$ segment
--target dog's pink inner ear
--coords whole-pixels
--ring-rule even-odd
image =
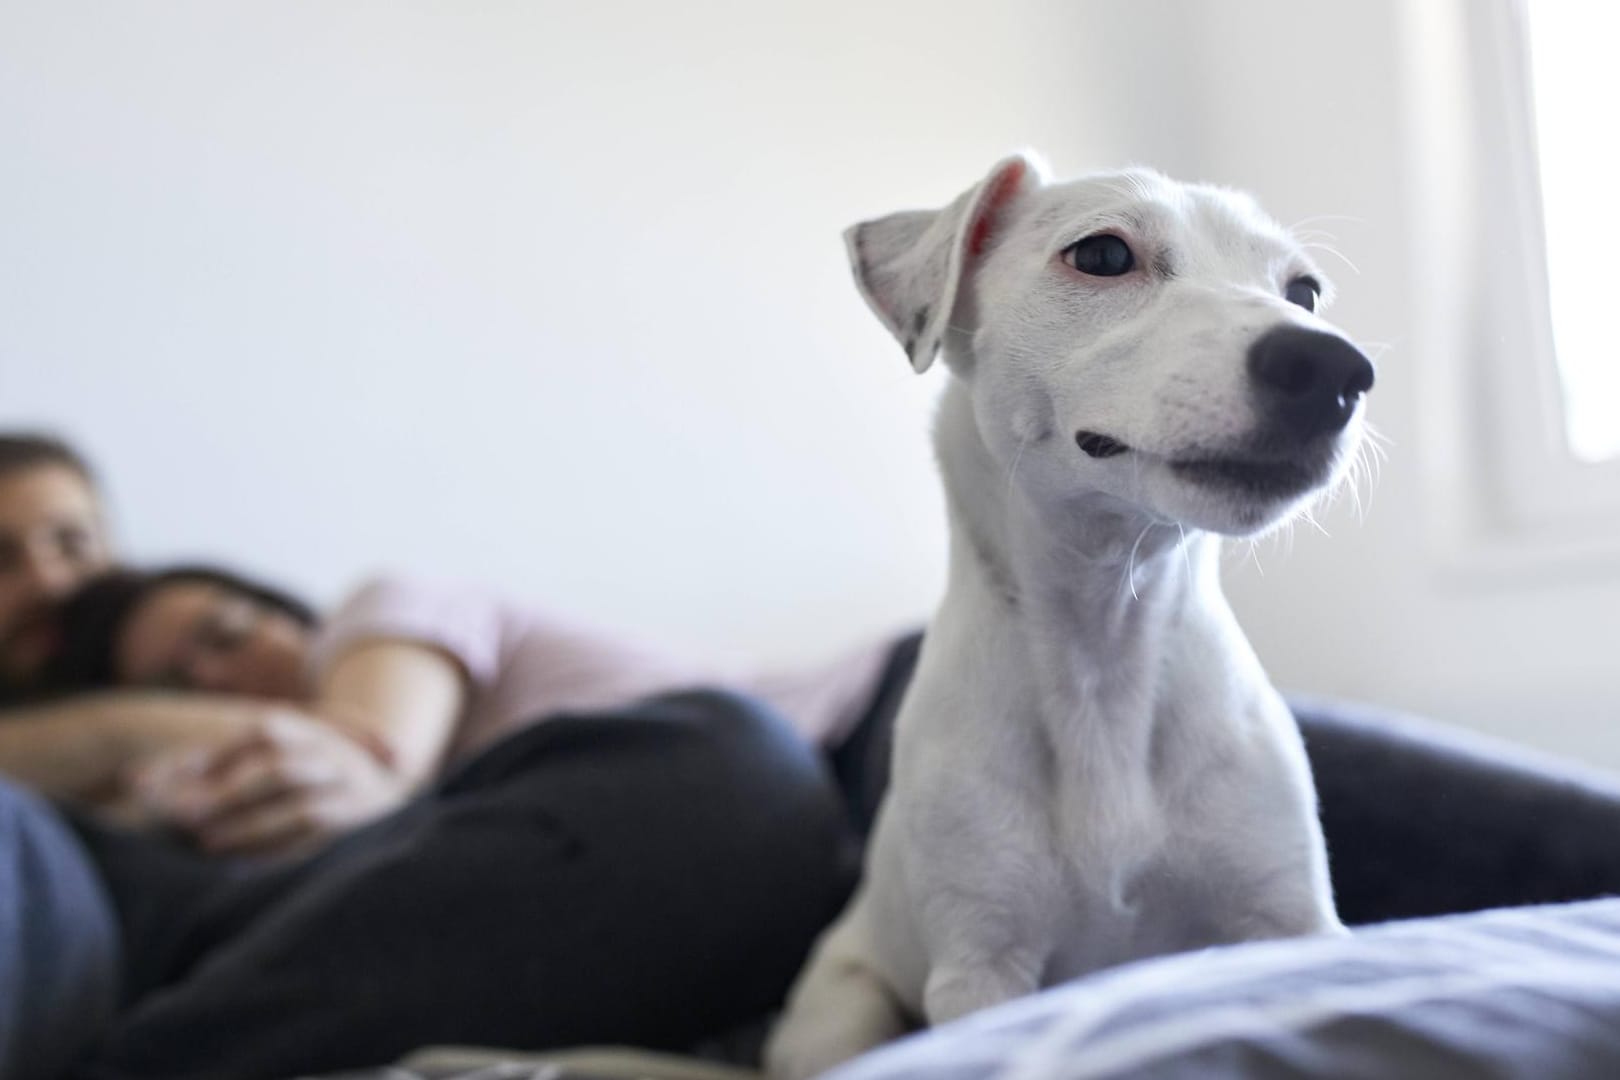
[[[981,201],[978,213],[969,232],[966,254],[970,260],[981,255],[995,228],[997,216],[1021,185],[1028,167],[1022,160],[1010,163],[993,178],[989,188]]]

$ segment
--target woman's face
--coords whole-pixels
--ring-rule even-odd
[[[308,692],[306,665],[311,629],[285,613],[231,589],[213,583],[180,581],[156,587],[134,608],[119,634],[115,663],[120,683],[165,686],[276,699],[302,699]]]

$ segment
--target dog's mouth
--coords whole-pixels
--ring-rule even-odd
[[[1332,459],[1308,460],[1213,455],[1171,460],[1164,462],[1178,478],[1201,486],[1268,499],[1292,498],[1321,485],[1331,471]],[[1078,447],[1092,459],[1107,459],[1131,452],[1133,448],[1115,438],[1096,432],[1081,430],[1075,436]]]
[[[1076,441],[1080,449],[1089,456],[1096,459],[1107,459],[1128,452],[1130,447],[1108,436],[1088,431],[1078,431],[1076,435]]]
[[[1294,497],[1318,486],[1326,479],[1327,467],[1294,461],[1272,460],[1257,460],[1229,457],[1206,457],[1168,462],[1176,476],[1202,486],[1239,492],[1267,499]]]

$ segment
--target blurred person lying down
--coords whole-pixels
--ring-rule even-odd
[[[123,821],[173,827],[214,853],[268,853],[306,847],[389,813],[443,773],[522,727],[556,716],[603,711],[680,688],[724,686],[759,699],[779,712],[810,743],[826,746],[848,731],[869,705],[893,646],[888,641],[867,645],[820,667],[760,676],[675,657],[502,599],[480,590],[391,577],[368,582],[326,616],[279,589],[226,569],[192,566],[149,572],[116,570],[89,581],[60,608],[59,647],[42,681],[55,692],[99,691],[30,709],[0,726],[0,770],[55,798],[95,808]]]
[[[9,1080],[275,1077],[378,1064],[428,1042],[548,1048],[594,1042],[679,1049],[775,1008],[813,939],[853,887],[855,824],[875,800],[849,798],[828,773],[879,776],[884,756],[870,753],[873,716],[889,716],[914,642],[867,648],[825,668],[760,680],[661,655],[478,592],[405,581],[374,582],[324,619],[289,595],[220,570],[118,571],[100,494],[82,455],[50,436],[0,432],[0,914],[0,998],[0,1074]]]

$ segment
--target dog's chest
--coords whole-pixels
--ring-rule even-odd
[[[1069,885],[1080,894],[1119,908],[1140,870],[1151,862],[1162,847],[1166,836],[1165,808],[1155,784],[1152,708],[1085,688],[1073,694],[1062,708],[1046,708],[1042,727],[1050,754],[1049,789],[1044,795],[1050,808],[1051,839]]]
[[[1175,829],[1173,800],[1166,798],[1152,703],[1129,691],[1114,698],[1092,685],[1073,687],[1066,709],[1045,708],[1042,725],[1050,755],[1046,778],[1047,826],[1065,897],[1057,913],[1058,946],[1053,957],[1054,972],[1071,975],[1121,962],[1144,951],[1156,902],[1154,892]]]

